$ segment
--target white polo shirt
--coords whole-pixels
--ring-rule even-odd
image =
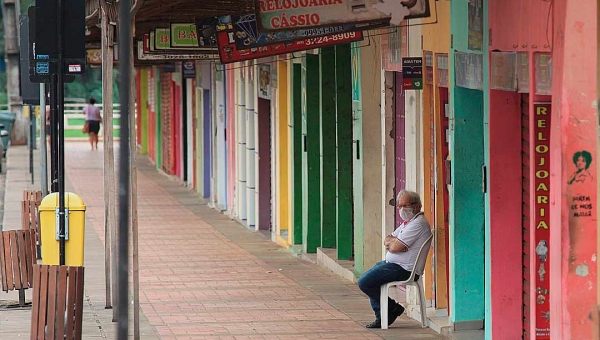
[[[396,253],[386,252],[386,262],[396,263],[408,271],[412,271],[419,251],[421,247],[431,235],[432,232],[429,223],[422,212],[420,212],[409,221],[402,224],[391,235],[395,237],[409,249],[405,252]]]

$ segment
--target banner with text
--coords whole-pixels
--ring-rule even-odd
[[[284,31],[352,24],[389,21],[392,25],[399,25],[405,19],[430,17],[429,0],[255,0],[255,6],[259,32]]]
[[[363,35],[362,31],[355,31],[342,33],[299,40],[290,41],[271,45],[245,49],[238,49],[236,42],[233,22],[231,16],[219,18],[219,22],[217,26],[217,38],[220,61],[224,64],[272,56],[335,45],[359,41],[363,40]],[[233,20],[238,20],[234,16]]]

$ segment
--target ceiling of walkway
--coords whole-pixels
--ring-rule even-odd
[[[182,23],[193,22],[197,19],[201,19],[226,15],[241,15],[254,13],[254,0],[172,0],[168,1],[162,0],[133,0],[132,4],[139,7],[135,15],[136,25],[136,35],[141,35],[157,27],[168,25],[170,23]],[[99,39],[98,20],[100,0],[87,0],[86,5],[87,25],[93,32],[92,36],[88,36],[88,41]],[[110,2],[108,6],[109,10],[108,13],[110,21],[116,22],[118,14],[118,3]]]

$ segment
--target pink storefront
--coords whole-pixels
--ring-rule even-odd
[[[488,334],[494,339],[532,339],[583,340],[592,339],[592,328],[589,313],[598,302],[597,267],[598,149],[597,138],[598,120],[595,106],[597,42],[596,1],[490,0],[488,4],[489,38],[489,164],[490,215],[491,295],[490,311],[493,321]]]

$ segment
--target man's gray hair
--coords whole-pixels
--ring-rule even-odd
[[[399,203],[401,198],[405,196],[409,199],[409,203],[414,204],[422,204],[421,202],[420,195],[416,192],[405,190],[401,190],[398,194],[396,198],[396,206]]]

